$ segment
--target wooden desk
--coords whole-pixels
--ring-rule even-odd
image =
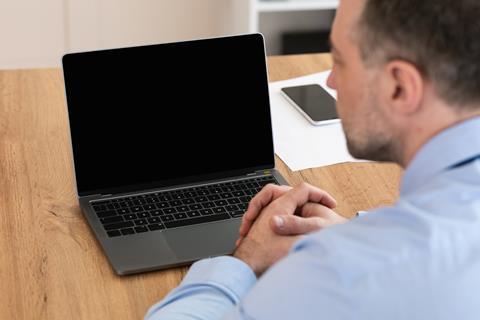
[[[57,69],[0,71],[0,315],[0,319],[141,319],[150,305],[159,300],[180,282],[187,269],[183,268],[118,278],[113,272],[80,212],[74,191],[73,170],[69,145],[66,113],[61,72]],[[329,191],[339,202],[338,211],[349,217],[357,211],[391,203],[396,199],[401,170],[395,165],[365,163],[343,164],[292,173],[277,157],[277,165],[292,185],[305,180]],[[329,55],[300,55],[268,58],[270,80],[274,81],[321,71],[331,67]]]

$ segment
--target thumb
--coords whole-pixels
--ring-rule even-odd
[[[305,218],[293,215],[280,215],[278,216],[273,216],[270,220],[270,225],[272,229],[276,234],[283,235],[300,235],[315,231],[324,227],[324,219],[317,217],[311,217]]]

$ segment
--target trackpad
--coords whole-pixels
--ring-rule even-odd
[[[232,253],[235,247],[235,242],[238,238],[238,234],[241,219],[228,220],[208,223],[193,226],[177,228],[164,231],[165,239],[173,252],[180,261],[193,261],[208,257],[223,255]]]

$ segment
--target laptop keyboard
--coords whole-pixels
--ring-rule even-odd
[[[168,191],[151,193],[112,199],[90,202],[109,237],[114,237],[197,224],[241,217],[245,212],[252,197],[268,183],[278,184],[272,175],[267,177],[253,178],[248,179]]]

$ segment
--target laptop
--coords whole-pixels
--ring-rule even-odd
[[[261,34],[239,35],[160,44],[64,54],[62,62],[77,191],[82,211],[115,272],[120,275],[156,270],[189,264],[199,259],[233,253],[242,217],[251,198],[268,183],[288,184],[275,168],[273,141],[264,40]]]

